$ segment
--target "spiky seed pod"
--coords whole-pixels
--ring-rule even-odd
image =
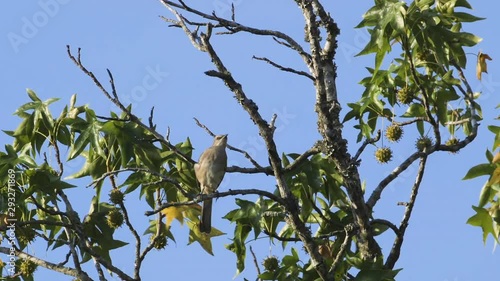
[[[448,146],[453,146],[457,144],[458,144],[459,140],[454,137],[453,137],[449,139],[444,143]],[[449,151],[452,153],[457,153],[458,151],[458,150],[456,151]]]
[[[124,222],[124,218],[122,213],[119,209],[115,208],[110,211],[109,212],[107,216],[107,223],[111,228],[116,229],[120,227],[123,223]]]
[[[28,260],[24,259],[25,260],[22,260],[19,266],[19,273],[23,276],[32,276],[36,269],[37,269],[37,265],[34,263]]]
[[[449,139],[448,139],[445,144],[448,146],[453,146],[457,144],[458,144],[459,140],[453,137]]]
[[[276,256],[270,256],[266,258],[265,258],[262,264],[264,267],[266,271],[273,272],[279,268],[279,262]]]
[[[109,201],[114,204],[121,204],[124,200],[124,194],[121,190],[117,189],[112,189],[109,194]]]
[[[164,249],[167,245],[168,244],[167,237],[163,236],[161,236],[157,238],[156,239],[153,243],[154,248],[158,250]],[[153,235],[149,238],[152,240],[154,239],[155,235]]]
[[[396,124],[393,124],[386,128],[385,135],[388,140],[392,142],[398,142],[401,138],[403,134],[403,130],[402,127]]]
[[[428,149],[429,148],[433,145],[432,141],[429,137],[425,136],[423,136],[418,138],[415,144],[416,148],[420,151],[424,151],[424,149]]]
[[[389,162],[392,158],[392,150],[388,147],[381,147],[376,150],[375,155],[376,160],[380,163],[385,163]]]
[[[32,229],[28,227],[23,227],[16,230],[17,238],[20,242],[25,244],[29,244],[35,240],[36,234],[35,230]]]
[[[409,104],[413,101],[414,97],[414,93],[407,87],[403,87],[405,88],[401,88],[397,93],[396,97],[399,103],[404,104]]]

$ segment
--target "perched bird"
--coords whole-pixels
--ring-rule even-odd
[[[209,194],[214,193],[222,181],[224,177],[227,165],[227,157],[225,149],[227,142],[227,135],[217,135],[214,140],[213,145],[205,150],[201,155],[198,162],[194,166],[196,177],[200,185],[202,194]],[[208,199],[204,201],[201,213],[200,226],[200,231],[206,233],[211,233],[211,227],[212,199]]]

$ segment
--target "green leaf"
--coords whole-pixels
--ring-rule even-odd
[[[407,110],[402,116],[403,117],[424,117],[425,115],[425,110],[422,104],[416,103],[412,104],[411,104],[409,108]]]
[[[236,262],[237,270],[236,275],[240,274],[245,268],[246,248],[245,241],[251,231],[251,227],[247,225],[243,225],[237,222],[234,233],[233,243],[229,244],[225,246],[230,251],[234,252],[237,258],[237,264]]]
[[[485,183],[480,193],[478,207],[483,207],[495,197],[496,193],[496,192],[489,184]]]
[[[259,234],[261,229],[261,225],[260,221],[261,217],[261,209],[259,205],[253,202],[245,200],[240,199],[236,199],[236,204],[240,207],[232,211],[227,214],[223,217],[231,222],[235,222],[249,226],[254,229],[255,238],[257,238]]]
[[[38,97],[34,91],[30,89],[27,89],[27,93],[30,99],[35,102],[41,102],[41,99],[39,98]]]
[[[473,167],[469,169],[469,170],[465,176],[462,180],[466,180],[478,177],[480,176],[489,175],[494,172],[495,166],[488,163],[484,163],[486,164],[480,164]]]
[[[372,225],[374,234],[375,236],[379,235],[383,233],[390,227],[385,224],[379,223],[373,223]]]
[[[482,228],[483,232],[483,243],[487,243],[486,242],[487,235],[491,233],[494,237],[493,225],[493,221],[492,218],[489,213],[486,209],[474,206],[471,207],[476,211],[476,214],[471,217],[467,220],[467,224],[469,224],[473,226],[477,226]]]
[[[384,281],[395,280],[394,278],[400,270],[400,269],[396,270],[382,269],[364,269],[359,272],[354,280],[355,281]]]
[[[481,20],[483,20],[486,18],[479,17],[463,12],[454,12],[453,15],[455,18],[461,22],[473,22]]]

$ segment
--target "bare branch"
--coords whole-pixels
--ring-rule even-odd
[[[179,192],[180,191],[185,197],[190,198],[194,197],[192,196],[186,192],[183,188],[176,180],[169,178],[162,174],[145,168],[123,168],[125,169],[121,169],[107,172],[102,174],[101,177],[97,178],[87,185],[87,187],[89,187],[97,184],[106,178],[109,177],[116,175],[123,172],[141,172],[148,173],[155,176],[159,177],[161,180],[161,182],[167,182],[173,184]]]
[[[303,241],[299,238],[295,237],[284,237],[277,235],[279,234],[269,232],[268,230],[263,229],[262,232],[270,237],[279,241],[286,242],[299,242]],[[340,230],[338,231],[332,231],[331,233],[320,235],[311,238],[317,241],[323,241],[323,240],[343,234],[346,230]]]
[[[399,235],[400,232],[396,225],[395,225],[391,222],[387,220],[383,219],[374,219],[371,221],[372,225],[377,223],[382,224],[387,226],[393,230],[393,232],[397,235]]]
[[[246,26],[231,20],[224,19],[212,14],[212,15],[201,12],[186,5],[183,1],[179,1],[181,4],[176,3],[172,1],[160,0],[166,7],[170,7],[169,10],[173,7],[175,7],[186,11],[201,17],[205,19],[218,22],[220,25],[225,27],[232,31],[232,33],[241,32],[245,32],[257,35],[267,36],[271,36],[277,38],[286,42],[288,46],[299,54],[307,65],[311,64],[310,63],[310,55],[301,47],[302,46],[289,36],[283,33],[278,31],[258,29],[256,28]]]
[[[181,152],[173,145],[169,142],[160,134],[153,128],[146,125],[125,106],[121,102],[118,98],[117,95],[114,83],[114,80],[109,70],[107,70],[109,76],[112,89],[112,95],[107,91],[93,73],[88,70],[81,62],[80,48],[78,48],[78,55],[76,59],[71,52],[71,49],[69,45],[67,45],[67,53],[70,59],[88,76],[89,76],[94,83],[108,99],[127,115],[131,122],[133,122],[147,131],[151,133],[154,137],[171,150],[177,155],[185,161],[189,163],[194,164],[194,160],[189,157]]]
[[[181,27],[195,48],[197,48],[199,51],[206,52],[206,50],[199,42],[199,38],[196,33],[197,32],[191,32],[191,31],[187,26],[183,17],[174,9],[169,5],[165,5],[165,6],[170,12],[174,14],[177,20],[176,24]]]
[[[412,212],[418,193],[419,188],[424,174],[427,155],[423,155],[420,159],[419,169],[418,170],[414,185],[413,186],[409,201],[404,214],[402,221],[400,225],[399,230],[395,239],[390,253],[385,263],[385,267],[390,269],[394,268],[395,263],[399,259],[401,247],[403,243],[405,232],[409,222]]]
[[[231,18],[233,22],[237,21],[235,19],[235,8],[234,3],[231,3],[231,15],[232,13]]]
[[[335,52],[337,48],[337,42],[336,37],[340,34],[340,30],[337,25],[333,20],[329,13],[326,12],[324,8],[318,0],[312,0],[312,4],[314,8],[317,12],[320,19],[321,25],[325,28],[326,32],[326,38],[323,50],[322,49],[323,54],[327,57],[328,60],[332,60],[334,58]]]
[[[217,192],[209,194],[201,194],[195,199],[189,201],[179,202],[168,202],[163,204],[158,208],[152,211],[147,211],[144,215],[149,216],[156,214],[166,208],[173,206],[186,206],[196,204],[205,200],[213,198],[219,198],[236,195],[248,195],[250,194],[263,196],[268,198],[278,203],[283,206],[286,206],[285,201],[281,198],[273,194],[273,193],[262,190],[254,189],[246,189],[242,190],[231,190],[224,192]]]
[[[258,275],[262,274],[261,273],[261,271],[255,254],[253,250],[252,246],[250,246],[249,249],[253,258],[253,261],[257,271]],[[261,278],[257,278],[257,281],[261,281],[262,280]]]
[[[77,278],[79,278],[84,281],[93,281],[88,275],[87,273],[72,268],[59,265],[49,262],[18,250],[19,249],[15,249],[15,253],[17,257],[28,260],[39,266],[70,276]],[[5,247],[0,247],[0,252],[9,255],[11,248]]]
[[[318,1],[301,0],[297,1],[302,12],[305,22],[305,33],[311,52],[311,63],[310,70],[315,79],[314,84],[316,92],[316,103],[315,110],[318,115],[318,131],[324,138],[323,153],[332,160],[342,177],[352,205],[351,210],[356,223],[360,227],[356,241],[363,260],[373,260],[381,254],[381,249],[374,237],[369,223],[370,217],[368,209],[365,203],[357,164],[350,155],[347,149],[347,142],[343,137],[340,115],[341,107],[338,101],[336,85],[336,66],[333,60],[334,51],[338,32],[329,16]],[[323,263],[320,255],[314,253],[312,259],[316,270],[323,280],[328,280],[328,270]],[[321,49],[321,26],[326,27],[327,39],[327,45],[325,49]],[[315,264],[320,260],[321,264]]]
[[[51,225],[56,226],[69,227],[69,228],[73,227],[72,225],[59,221],[41,220],[34,220],[30,221],[18,221],[17,220],[16,225],[20,226],[29,225]]]
[[[111,121],[113,121],[128,122],[132,120],[129,118],[122,118],[108,117],[104,116],[96,115],[96,117],[104,120]]]
[[[277,119],[278,116],[275,112],[272,116],[269,126],[269,128],[272,134],[274,134],[275,130],[276,130],[275,123]]]
[[[154,115],[154,109],[155,107],[153,106],[150,111],[150,115],[148,119],[149,125],[150,128],[154,128],[155,129],[156,127],[153,121]]]
[[[421,121],[427,121],[429,120],[425,117],[416,117],[416,118],[406,121],[402,122],[398,122],[396,121],[392,118],[387,118],[394,124],[400,126],[404,126],[408,125]]]
[[[334,274],[341,261],[345,254],[345,252],[350,244],[351,240],[355,233],[356,229],[353,225],[347,225],[345,228],[345,235],[344,240],[339,248],[339,249],[336,255],[328,273],[330,280],[334,280],[335,278]]]
[[[358,150],[356,154],[353,159],[354,162],[358,162],[358,160],[364,150],[368,144],[372,144],[379,141],[381,137],[381,132],[382,131],[378,130],[376,136],[372,138],[368,138],[366,139]]]
[[[277,68],[282,71],[287,72],[294,73],[298,75],[306,77],[313,81],[316,79],[313,76],[306,72],[297,70],[292,68],[281,66],[283,65],[278,64],[267,58],[263,57],[258,57],[254,56],[251,58],[258,60],[264,61],[273,66]]]
[[[230,166],[226,168],[226,172],[231,173],[237,173],[250,174],[263,173],[267,175],[273,175],[273,171],[271,167],[270,166],[259,168],[248,168],[236,166]]]
[[[284,169],[285,172],[289,172],[293,171],[309,158],[309,157],[317,154],[321,152],[319,148],[320,144],[319,142],[313,145],[313,146],[298,157],[291,163],[287,166]]]
[[[227,148],[234,151],[238,152],[244,155],[244,157],[248,159],[256,168],[260,170],[264,170],[264,169],[261,165],[257,163],[257,161],[253,159],[250,155],[250,154],[245,151],[232,146],[228,144],[227,143]],[[205,125],[200,122],[197,118],[193,117],[193,118],[198,126],[206,131],[210,136],[215,137],[216,135]]]
[[[367,201],[367,205],[370,210],[374,207],[376,203],[380,198],[381,194],[386,186],[387,186],[403,172],[416,160],[432,153],[432,150],[428,152],[416,152],[411,155],[398,166],[378,184]]]

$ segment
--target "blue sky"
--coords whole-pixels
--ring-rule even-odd
[[[1,94],[0,129],[13,130],[20,121],[11,113],[28,100],[25,89],[30,87],[43,99],[57,97],[62,99],[53,108],[53,114],[57,116],[72,94],[78,94],[77,104],[87,104],[102,116],[116,110],[95,86],[67,57],[65,45],[82,48],[82,60],[103,82],[107,82],[106,67],[113,72],[119,96],[133,104],[136,115],[146,118],[154,105],[159,132],[165,132],[170,126],[172,142],[179,142],[190,136],[195,149],[195,159],[211,142],[211,138],[192,121],[194,116],[217,133],[229,133],[229,144],[249,151],[262,165],[267,163],[265,150],[254,126],[221,82],[204,75],[204,71],[213,69],[209,57],[193,48],[181,30],[169,27],[158,16],[172,17],[158,1],[101,1],[41,0],[37,1],[7,1],[1,11],[0,39]],[[500,71],[496,64],[498,44],[498,4],[469,0],[475,9],[472,13],[488,19],[480,22],[465,25],[465,29],[485,39],[479,45],[466,51],[470,63],[466,72],[474,90],[484,93],[479,101],[483,108],[484,118],[477,140],[457,155],[443,153],[430,157],[415,210],[406,235],[402,255],[396,267],[404,268],[396,280],[466,281],[471,280],[489,280],[498,275],[499,254],[493,250],[494,244],[490,238],[484,246],[480,229],[464,224],[472,214],[471,205],[477,204],[480,189],[485,179],[460,181],[471,166],[485,161],[484,151],[492,145],[493,136],[485,129],[499,113],[493,109],[499,103]],[[307,79],[280,72],[261,62],[252,60],[252,56],[266,56],[280,63],[305,70],[298,56],[276,44],[269,38],[255,38],[242,34],[212,38],[214,47],[249,96],[258,104],[263,116],[270,119],[273,113],[278,114],[276,139],[280,152],[300,152],[310,147],[319,136],[316,130],[313,87]],[[163,276],[172,280],[189,281],[211,276],[219,280],[232,280],[235,272],[235,256],[222,246],[229,243],[230,234],[213,239],[215,256],[208,255],[196,244],[187,246],[187,227],[174,222],[177,243],[170,242],[166,250],[156,252],[148,258],[143,273],[143,281]],[[341,103],[346,110],[346,103],[356,101],[364,90],[358,83],[367,74],[364,67],[373,64],[373,57],[354,57],[368,40],[366,31],[352,28],[361,20],[361,15],[371,6],[371,1],[333,1],[326,5],[341,29],[336,60],[339,73],[337,83]],[[302,42],[303,19],[292,1],[235,0],[236,18],[244,24],[283,31]],[[386,191],[375,211],[375,217],[400,222],[403,210],[395,203],[407,200],[416,170],[414,166]],[[386,165],[377,165],[373,159],[374,147],[368,147],[360,170],[369,190],[407,155],[414,142],[412,133],[407,132],[401,144],[393,146],[396,160]],[[227,176],[220,189],[255,188],[274,189],[271,178],[232,174]],[[236,207],[231,198],[217,200],[214,209],[213,225],[230,233],[230,225],[221,217]],[[475,79],[475,55],[480,49],[494,58],[481,83]],[[219,16],[231,16],[227,0],[211,0],[195,6],[208,11],[215,10]],[[270,254],[280,255],[279,247],[274,247],[265,239],[260,239],[253,246],[259,260]],[[81,182],[82,186],[70,192],[79,199],[78,209],[85,213],[89,206],[84,199],[90,198],[92,190],[83,188],[89,182]],[[131,247],[120,251],[114,260],[117,266],[126,268],[132,266]],[[356,133],[348,123],[344,129],[351,153],[357,149]],[[148,221],[143,215],[145,207],[138,203],[134,207],[133,220],[140,224]],[[72,280],[40,269],[36,274],[41,280]],[[255,271],[249,258],[247,269],[234,280],[254,279]],[[248,161],[229,151],[229,164],[249,166]],[[67,175],[77,171],[80,164],[77,160],[66,165]],[[42,257],[59,257],[34,246],[33,252]],[[392,234],[382,239],[384,250],[389,250]],[[0,134],[0,144],[12,142],[7,136]]]

